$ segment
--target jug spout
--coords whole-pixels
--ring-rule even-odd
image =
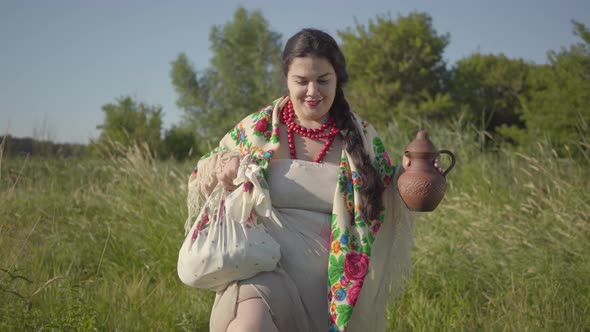
[[[412,152],[426,152],[437,153],[438,149],[435,146],[430,139],[428,132],[425,130],[418,131],[414,140],[406,147],[405,151]]]

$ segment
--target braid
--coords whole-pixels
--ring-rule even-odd
[[[333,116],[337,125],[340,130],[345,130],[346,134],[342,138],[344,147],[351,157],[357,169],[361,178],[359,192],[361,199],[361,211],[365,220],[372,220],[377,218],[381,212],[383,207],[383,200],[382,196],[384,189],[384,185],[382,180],[372,163],[368,154],[365,152],[361,135],[358,129],[353,122],[350,107],[344,96],[342,89],[339,85],[336,90],[336,94],[334,102],[330,110],[331,115]]]

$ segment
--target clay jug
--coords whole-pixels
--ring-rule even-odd
[[[455,164],[455,157],[453,153],[447,150],[438,150],[430,140],[426,131],[419,131],[416,136],[416,139],[407,146],[404,155],[408,157],[410,161],[410,165],[406,168],[404,173],[398,178],[398,189],[402,199],[408,208],[413,211],[423,211],[421,212],[433,211],[438,205],[444,196],[446,188],[446,181],[445,177]],[[441,174],[433,165],[434,159],[442,153],[447,154],[451,157],[451,165]]]

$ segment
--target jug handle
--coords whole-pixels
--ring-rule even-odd
[[[455,164],[455,156],[451,151],[447,150],[440,150],[439,153],[444,154],[448,154],[451,158],[451,163],[448,167],[442,174],[444,176],[446,176],[454,166]]]

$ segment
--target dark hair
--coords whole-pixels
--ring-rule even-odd
[[[335,71],[337,79],[336,95],[329,112],[334,118],[339,129],[345,133],[342,138],[346,150],[352,158],[361,178],[359,191],[361,198],[361,210],[364,218],[368,220],[376,219],[382,211],[383,205],[382,195],[384,190],[384,184],[363,146],[362,136],[353,121],[350,107],[344,95],[343,86],[348,80],[344,55],[333,38],[328,34],[320,30],[307,28],[302,30],[291,37],[286,44],[282,56],[282,65],[284,76],[288,73],[289,67],[294,58],[300,57],[313,56],[325,58],[330,62]]]

